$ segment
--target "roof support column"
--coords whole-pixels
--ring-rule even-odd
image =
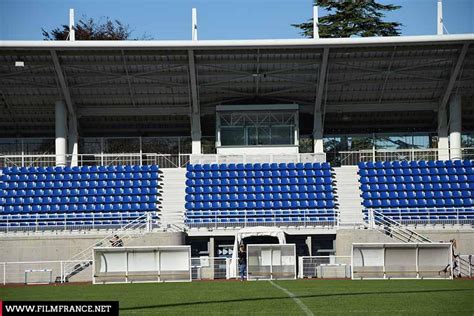
[[[62,167],[66,166],[66,161],[67,139],[67,113],[66,104],[62,101],[57,101],[55,104],[55,155],[56,165]]]
[[[438,160],[449,160],[449,148],[448,129],[448,125],[447,112],[446,107],[442,107],[440,106],[438,110]]]
[[[314,153],[324,153],[323,138],[323,120],[322,105],[322,101],[326,79],[328,60],[329,52],[329,48],[324,48],[323,53],[320,71],[318,78],[317,88],[316,93],[316,98],[314,108],[313,140]]]
[[[71,157],[70,166],[77,166],[78,164],[78,139],[77,120],[76,116],[70,115],[69,114],[68,129],[68,152]]]
[[[188,50],[189,72],[190,93],[191,97],[191,116],[190,114],[191,122],[191,130],[192,150],[192,154],[202,154],[201,145],[201,132],[200,109],[199,101],[198,97],[197,80],[195,65],[194,53],[192,50]]]
[[[450,106],[449,110],[450,112],[449,127],[450,133],[449,137],[450,143],[450,156],[452,160],[458,160],[462,159],[461,139],[462,125],[462,113],[461,96],[456,94],[451,97],[450,102]]]
[[[201,130],[200,113],[192,113],[191,116],[191,130],[192,150],[192,154],[201,154]]]

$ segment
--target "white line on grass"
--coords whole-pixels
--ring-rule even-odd
[[[293,299],[298,306],[304,311],[306,315],[310,316],[314,316],[313,312],[294,294],[285,288],[281,286],[277,285],[277,284],[270,280],[269,282],[275,287],[279,289],[288,295],[289,297]]]

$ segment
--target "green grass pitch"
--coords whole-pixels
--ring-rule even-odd
[[[120,300],[120,315],[166,314],[197,315],[259,314],[272,315],[305,315],[304,309],[297,303],[297,299],[315,315],[326,314],[390,315],[394,314],[449,315],[474,315],[474,280],[408,280],[362,281],[340,280],[297,280],[293,281],[275,281],[275,283],[290,292],[286,292],[267,281],[240,282],[224,281],[209,282],[128,284],[106,285],[79,284],[14,287],[0,287],[0,300]]]

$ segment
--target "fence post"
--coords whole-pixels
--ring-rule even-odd
[[[60,261],[60,271],[61,275],[60,277],[61,283],[64,283],[64,262],[62,261]]]
[[[3,285],[6,285],[6,262],[4,262],[3,265]]]
[[[146,215],[146,230],[147,232],[151,232],[152,230],[152,219],[151,212],[147,212]]]

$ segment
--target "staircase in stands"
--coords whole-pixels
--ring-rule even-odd
[[[152,217],[150,212],[142,216],[137,218],[118,229],[114,230],[104,238],[98,240],[69,259],[70,262],[65,264],[64,266],[62,275],[56,278],[57,283],[69,282],[72,277],[83,271],[92,265],[93,259],[92,251],[94,247],[105,247],[110,246],[110,241],[117,235],[123,242],[126,246],[133,244],[133,241],[136,240],[144,235],[152,229]]]
[[[360,196],[360,192],[358,189],[360,185],[359,181],[359,177],[357,173],[358,167],[356,166],[342,166],[344,167],[334,168],[337,196],[339,208],[339,226],[362,226],[364,223],[362,209],[362,200]]]
[[[171,168],[169,169],[161,169],[163,185],[161,201],[162,205],[160,218],[161,226],[169,231],[182,231],[184,227],[184,214],[186,179],[186,168]]]

